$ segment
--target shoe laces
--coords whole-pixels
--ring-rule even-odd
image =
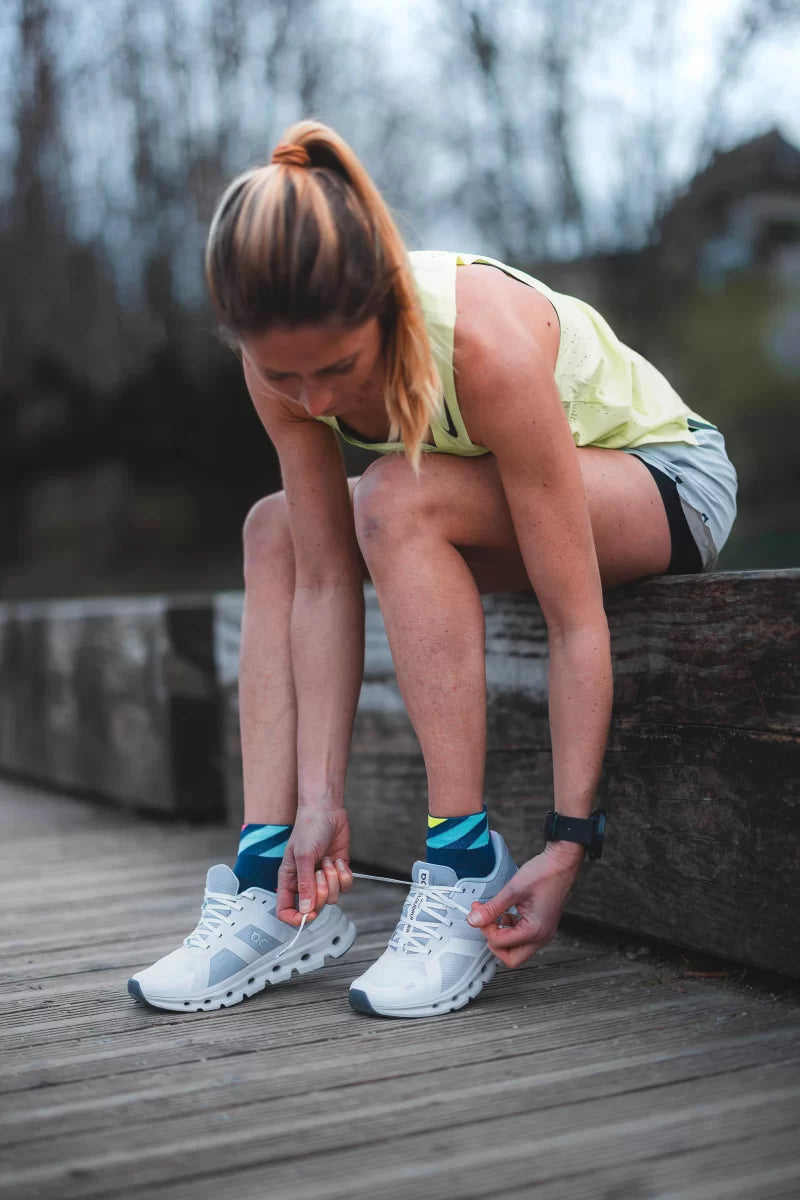
[[[428,945],[436,924],[448,922],[448,909],[456,909],[467,916],[470,910],[459,904],[453,897],[453,892],[463,892],[458,883],[447,885],[428,885],[405,880],[357,872],[352,872],[354,878],[396,884],[410,889],[403,914],[388,944],[402,953],[421,954],[427,953]],[[282,947],[275,957],[280,958],[295,945],[302,934],[308,919],[308,913],[303,913],[300,925],[291,941]],[[419,920],[422,915],[435,918],[433,922]],[[421,895],[421,899],[415,908],[414,893]],[[216,900],[225,899],[230,907],[230,898],[215,896]],[[202,922],[191,936],[195,936],[202,926]],[[404,911],[408,905],[408,914]],[[234,923],[227,919],[228,924]]]
[[[457,910],[467,916],[470,910],[462,905],[454,898],[454,894],[463,895],[464,890],[460,882],[446,885],[435,885],[353,872],[354,877],[376,881],[399,884],[410,888],[401,917],[389,941],[389,947],[403,954],[416,955],[427,954],[430,948],[429,944],[432,938],[439,938],[438,925],[449,924],[452,911]]]
[[[230,914],[231,910],[242,911],[243,905],[232,896],[222,893],[217,893],[206,890],[203,902],[200,921],[194,930],[184,940],[184,946],[206,948],[210,946],[211,939],[219,933],[222,925],[234,926],[235,922]]]

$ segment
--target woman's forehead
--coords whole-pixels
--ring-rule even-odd
[[[330,365],[360,350],[371,343],[378,333],[378,323],[375,317],[360,325],[354,326],[331,321],[323,324],[309,324],[296,326],[274,325],[261,334],[252,334],[242,340],[247,355],[263,364],[281,369],[282,360],[301,357],[309,367],[318,359],[321,366]]]

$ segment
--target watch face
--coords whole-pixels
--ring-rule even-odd
[[[544,821],[544,835],[546,841],[553,837],[555,830],[556,815],[555,811],[551,810],[546,813]]]

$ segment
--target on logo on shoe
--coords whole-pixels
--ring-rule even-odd
[[[250,941],[255,947],[265,953],[270,949],[272,942],[268,935],[263,934],[256,929],[252,929],[250,933]]]

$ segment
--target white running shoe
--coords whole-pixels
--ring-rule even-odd
[[[298,930],[275,917],[276,893],[254,887],[238,892],[239,880],[229,867],[221,863],[208,871],[200,922],[180,947],[129,979],[128,990],[133,997],[155,1007],[177,1011],[213,1010],[234,1005],[270,985],[289,979],[293,971],[303,974],[323,967],[326,958],[339,958],[352,946],[357,929],[337,906],[326,905],[312,923],[307,925],[289,950],[280,953],[295,937]]]
[[[393,1017],[426,1017],[460,1009],[476,996],[495,973],[497,962],[487,943],[484,933],[468,924],[466,919],[473,901],[485,901],[497,894],[517,870],[502,837],[492,830],[491,837],[495,852],[495,868],[487,878],[459,879],[450,867],[418,861],[413,866],[411,887],[400,918],[385,953],[350,986],[349,999],[351,1007],[360,1012]]]

